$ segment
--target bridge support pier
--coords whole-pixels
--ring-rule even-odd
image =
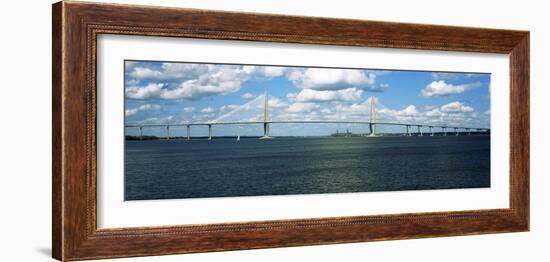
[[[169,140],[170,138],[170,127],[168,124],[166,127],[167,132],[167,136],[166,139]]]
[[[370,132],[369,136],[372,137],[376,136],[375,131],[375,124],[371,123],[369,123],[369,128]]]
[[[434,136],[433,127],[431,126],[429,126],[429,132],[431,133],[430,136]]]
[[[142,129],[143,127],[140,126],[139,129],[140,136],[140,140],[143,140],[143,136]]]
[[[208,131],[208,136],[209,134],[208,140],[212,140],[212,126],[210,123],[208,126],[209,130]]]
[[[459,128],[454,128],[455,132],[455,136],[459,136],[458,129]]]
[[[406,125],[406,131],[407,135],[406,133],[407,136],[411,136],[410,127],[409,125]]]
[[[186,126],[187,132],[187,140],[190,140],[190,126],[188,125]]]
[[[270,131],[270,127],[269,123],[265,122],[264,123],[264,135],[259,139],[271,139],[269,129]]]
[[[446,130],[446,129],[447,128],[443,127],[442,126],[443,136],[446,136],[447,135]]]
[[[421,131],[421,126],[419,125],[418,127],[417,125],[418,131],[419,136],[423,136],[422,129]]]

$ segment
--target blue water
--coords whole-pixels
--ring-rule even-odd
[[[278,138],[267,141],[256,139],[222,139],[210,141],[206,140],[172,140],[126,141],[125,154],[125,200],[197,198],[216,197],[330,193],[411,190],[490,187],[490,136],[425,136],[421,137],[388,137],[366,138],[362,137]]]

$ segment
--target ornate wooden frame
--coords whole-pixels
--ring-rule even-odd
[[[211,11],[187,9],[72,2],[60,2],[53,5],[53,91],[52,95],[53,157],[53,257],[62,261],[137,256],[307,245],[478,234],[529,231],[529,32],[489,29],[335,19]],[[115,229],[97,229],[96,223],[96,43],[98,34],[118,34],[280,42],[454,51],[463,51],[510,54],[510,207],[506,209],[324,218],[254,222]]]

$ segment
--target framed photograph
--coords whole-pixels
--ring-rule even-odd
[[[529,32],[522,31],[273,15],[63,1],[53,5],[53,257],[61,261],[338,243],[529,231]]]

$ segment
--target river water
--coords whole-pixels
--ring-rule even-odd
[[[336,137],[276,138],[271,140],[245,139],[186,140],[125,141],[125,200],[172,199],[241,196],[307,194],[385,191],[490,187],[490,136],[424,136],[420,137]]]

